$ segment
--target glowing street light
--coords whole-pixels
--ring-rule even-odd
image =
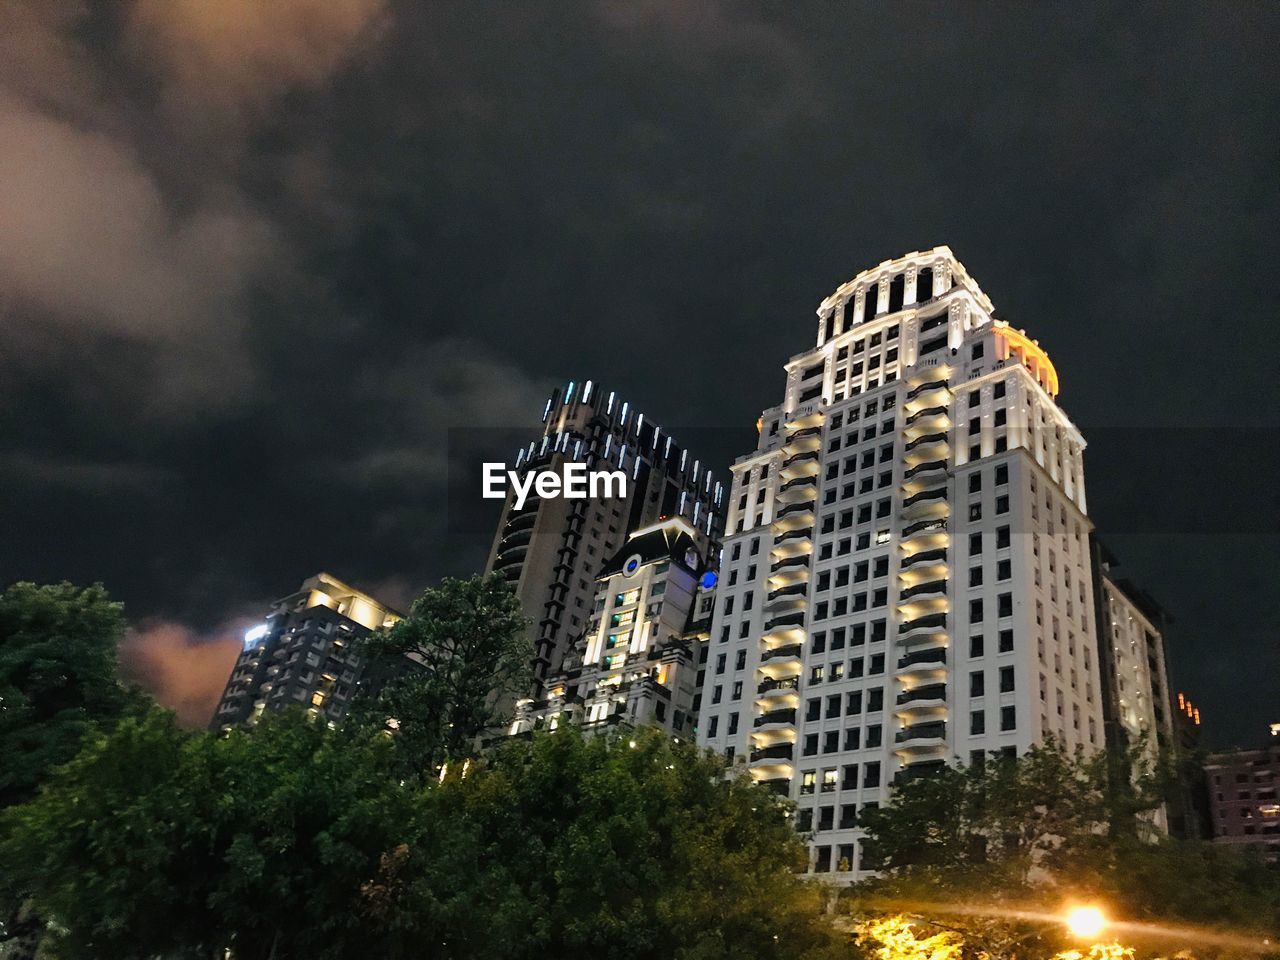
[[[1099,908],[1091,906],[1078,906],[1069,910],[1064,919],[1068,930],[1075,936],[1082,938],[1092,938],[1098,935],[1106,925],[1106,918]]]

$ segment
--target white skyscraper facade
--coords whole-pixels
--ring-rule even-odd
[[[797,803],[797,828],[811,836],[811,871],[848,881],[865,872],[857,823],[859,809],[887,802],[893,781],[926,774],[947,763],[971,763],[994,751],[1017,755],[1051,735],[1069,747],[1102,748],[1104,741],[1089,533],[1082,464],[1083,438],[1057,403],[1058,377],[1045,351],[1027,334],[994,317],[993,304],[945,246],[882,263],[845,283],[819,305],[816,347],[787,361],[784,399],[761,415],[757,449],[734,463],[720,580],[711,628],[698,738]]]

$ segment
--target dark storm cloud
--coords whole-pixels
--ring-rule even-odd
[[[754,416],[781,396],[781,362],[813,342],[815,304],[856,271],[906,251],[949,243],[1008,319],[1041,339],[1060,369],[1064,405],[1088,436],[1091,509],[1133,575],[1175,613],[1175,671],[1222,740],[1250,738],[1278,702],[1276,640],[1257,628],[1251,600],[1276,581],[1276,500],[1251,478],[1267,431],[1239,434],[1228,459],[1214,455],[1213,428],[1275,426],[1269,269],[1278,251],[1276,9],[1191,5],[1139,11],[1109,6],[622,2],[420,4],[370,0],[57,2],[7,4],[0,12],[0,479],[5,538],[0,577],[104,579],[139,617],[157,617],[164,664],[320,568],[403,598],[440,575],[474,569],[487,549],[482,505],[450,523],[450,489],[486,448],[534,421],[551,382],[589,376],[622,393],[719,471],[752,444]]]

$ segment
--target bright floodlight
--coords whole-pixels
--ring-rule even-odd
[[[1090,938],[1099,934],[1106,924],[1106,920],[1102,912],[1098,908],[1090,906],[1079,906],[1071,909],[1067,914],[1065,918],[1066,925],[1073,935],[1084,938]]]

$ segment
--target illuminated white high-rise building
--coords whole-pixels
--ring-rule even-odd
[[[842,285],[819,305],[816,346],[786,362],[785,398],[761,416],[757,449],[735,461],[698,741],[728,754],[756,779],[797,801],[797,828],[811,836],[811,870],[851,881],[868,866],[861,858],[858,810],[889,801],[891,784],[954,763],[972,763],[996,752],[1019,754],[1049,736],[1089,751],[1104,744],[1090,544],[1082,465],[1083,438],[1056,401],[1060,384],[1052,363],[1034,338],[994,316],[992,302],[945,246],[882,263]]]

